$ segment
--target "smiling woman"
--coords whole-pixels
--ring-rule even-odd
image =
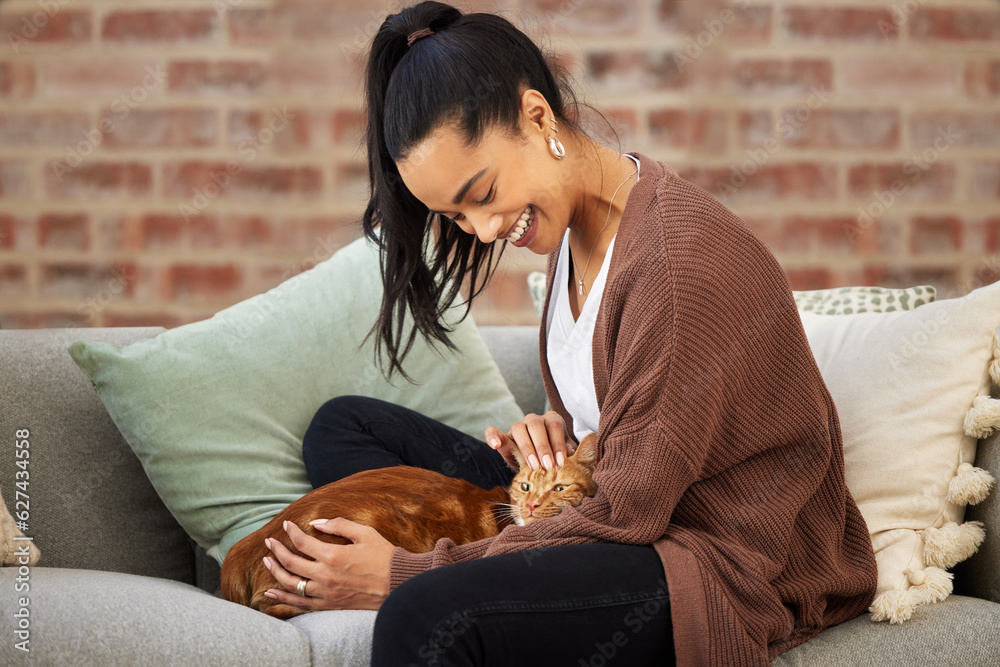
[[[468,283],[471,302],[483,289],[505,244],[549,256],[546,302],[540,329],[541,368],[552,412],[486,428],[485,441],[459,438],[441,423],[391,404],[358,398],[330,401],[316,414],[302,445],[310,479],[339,479],[359,470],[404,464],[439,470],[459,445],[466,454],[453,475],[477,484],[507,484],[515,451],[533,469],[562,466],[578,441],[597,435],[596,494],[558,514],[463,545],[441,538],[427,554],[394,548],[379,533],[347,522],[326,522],[321,530],[347,536],[354,544],[329,545],[290,527],[286,530],[305,560],[274,541],[268,566],[279,586],[265,594],[284,604],[305,609],[376,608],[372,665],[404,665],[426,660],[443,664],[601,664],[614,655],[622,664],[765,665],[779,653],[863,612],[874,596],[877,576],[868,530],[844,482],[843,448],[836,411],[812,355],[787,281],[777,261],[741,219],[668,166],[637,153],[622,154],[592,140],[576,125],[576,102],[529,38],[501,17],[424,2],[387,17],[372,42],[367,75],[367,141],[371,194],[364,216],[365,233],[380,244],[384,293],[375,333],[393,372],[417,335],[448,343],[442,313]],[[649,612],[640,624],[628,622],[637,604]],[[463,632],[450,632],[457,612]],[[403,330],[408,313],[417,327]]]

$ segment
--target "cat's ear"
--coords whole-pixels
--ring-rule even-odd
[[[590,432],[581,442],[571,457],[576,462],[591,471],[593,471],[596,465],[596,447],[598,438],[596,434]]]
[[[526,462],[517,444],[510,438],[510,445],[509,449],[510,453],[515,460],[519,471],[524,470],[527,466]]]

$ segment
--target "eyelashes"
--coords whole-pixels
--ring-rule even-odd
[[[478,205],[482,206],[488,204],[493,198],[495,193],[494,189],[496,184],[492,184],[489,191],[484,199],[474,202]]]

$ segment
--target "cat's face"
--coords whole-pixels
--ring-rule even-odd
[[[556,466],[549,470],[542,468],[533,471],[517,457],[521,466],[510,487],[511,515],[517,525],[526,525],[537,519],[553,516],[560,513],[564,507],[579,505],[585,497],[592,497],[598,488],[592,477],[595,459],[596,436],[588,436],[562,466]]]

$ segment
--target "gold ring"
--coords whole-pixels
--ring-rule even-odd
[[[297,585],[297,592],[299,596],[307,597],[306,592],[306,588],[308,580],[304,578],[301,578]]]

